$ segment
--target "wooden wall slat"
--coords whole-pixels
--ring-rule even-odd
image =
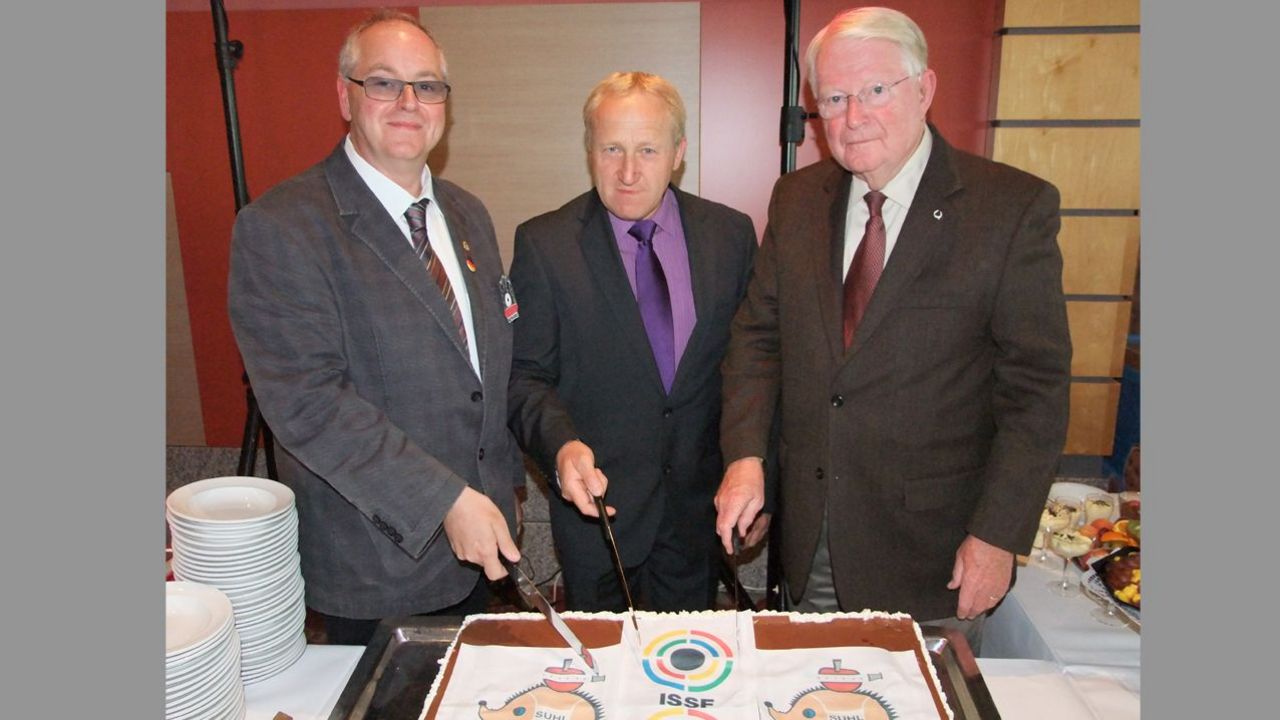
[[[1109,456],[1113,451],[1120,387],[1119,382],[1091,383],[1076,383],[1071,384],[1069,392],[1070,411],[1067,437],[1064,450],[1064,454]]]
[[[1005,0],[1004,27],[1094,26],[1099,25],[1135,25],[1140,23],[1140,0]]]
[[[1096,217],[1068,216],[1062,218],[1062,226],[1058,236],[1058,241],[1063,257],[1063,289],[1065,293],[1084,295],[1134,295],[1139,250],[1140,222],[1138,217]]]
[[[1130,301],[1067,301],[1067,311],[1072,350],[1071,375],[1076,376],[1103,377],[1121,377],[1123,370],[1124,353],[1132,305]]]
[[[993,159],[1025,170],[1053,182],[1061,193],[1062,208],[1135,209],[1140,207],[1140,130],[1136,127],[999,127],[994,130]]]
[[[510,264],[514,232],[519,223],[557,208],[592,187],[584,146],[581,109],[592,87],[614,70],[642,70],[662,75],[677,88],[686,106],[688,143],[682,170],[673,178],[682,190],[699,192],[700,7],[698,2],[420,7],[420,16],[447,54],[452,91],[448,131],[429,159],[431,169],[481,197],[492,216],[505,266]],[[619,27],[644,28],[619,42]]]
[[[1012,35],[1002,38],[997,110],[996,118],[1002,120],[1096,119],[1135,119],[1140,117],[1140,36],[1135,33],[1117,34]]]

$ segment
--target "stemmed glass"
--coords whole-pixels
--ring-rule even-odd
[[[1117,611],[1117,602],[1110,598],[1103,600],[1104,605],[1094,608],[1090,614],[1092,618],[1104,625],[1115,627],[1121,626],[1125,624],[1124,620]]]
[[[1066,529],[1072,525],[1074,521],[1072,506],[1068,500],[1061,498],[1051,497],[1046,502],[1040,518],[1040,528],[1043,534],[1042,543],[1040,553],[1036,558],[1036,562],[1042,565],[1049,565],[1050,537],[1054,531]]]
[[[1092,493],[1084,499],[1084,523],[1089,524],[1099,519],[1110,520],[1116,508],[1116,498],[1108,493]]]
[[[1050,583],[1050,588],[1058,595],[1062,597],[1068,597],[1075,592],[1073,584],[1069,582],[1068,571],[1071,559],[1084,555],[1092,548],[1093,540],[1073,529],[1069,528],[1055,531],[1051,534],[1049,543],[1053,552],[1063,558],[1063,568],[1060,580]]]

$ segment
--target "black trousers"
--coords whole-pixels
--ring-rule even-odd
[[[701,547],[678,546],[668,543],[660,533],[648,557],[638,565],[626,568],[627,579],[636,608],[661,612],[694,611],[713,609],[718,584],[719,554],[716,534],[709,532],[707,542]],[[588,570],[563,561],[565,554],[561,553],[567,609],[594,612],[621,612],[627,610],[626,599],[615,570],[611,568],[602,573]]]

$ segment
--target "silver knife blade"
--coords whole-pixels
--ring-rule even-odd
[[[595,496],[594,501],[599,512],[600,518],[606,539],[611,551],[616,571],[625,596],[633,627],[639,632],[634,606],[625,571],[607,513],[605,501],[603,496]]]
[[[522,597],[533,607],[545,615],[558,634],[592,671],[594,675],[599,676],[599,672],[594,659],[585,645],[572,631],[560,615],[541,593],[533,582],[517,564],[503,557],[502,560]]]

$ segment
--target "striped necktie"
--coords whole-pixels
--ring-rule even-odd
[[[430,201],[427,197],[409,206],[405,214],[411,233],[412,245],[419,259],[423,260],[427,270],[438,286],[453,318],[464,352],[469,351],[467,334],[456,296],[441,262],[431,248],[426,225],[426,208]]]

